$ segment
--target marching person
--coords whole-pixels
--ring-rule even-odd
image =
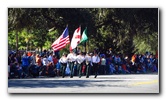
[[[81,78],[82,73],[82,69],[83,63],[85,59],[83,55],[82,56],[82,52],[79,52],[79,56],[78,54],[76,58],[78,71],[79,78]]]
[[[67,55],[67,59],[69,63],[69,67],[71,72],[70,73],[70,78],[73,78],[74,72],[74,64],[76,60],[76,56],[72,50],[69,51],[71,52]]]
[[[92,58],[92,62],[94,67],[95,77],[93,78],[96,78],[98,73],[98,69],[100,60],[100,58],[96,52],[94,52],[94,56]]]
[[[91,66],[91,62],[92,58],[91,56],[92,54],[87,53],[85,57],[86,69],[86,78],[89,78],[90,70]]]
[[[61,63],[62,71],[62,78],[66,77],[65,76],[65,72],[67,65],[67,58],[65,53],[63,53],[63,54],[59,61]]]

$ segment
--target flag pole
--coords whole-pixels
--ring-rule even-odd
[[[85,53],[87,53],[86,46],[87,48],[86,44],[87,45],[86,41],[87,42],[86,40],[84,45],[85,47]],[[86,29],[86,32],[87,30],[87,25],[85,29]],[[87,36],[87,32],[86,33]]]
[[[86,41],[84,45],[85,49],[85,54],[87,50],[86,49]]]

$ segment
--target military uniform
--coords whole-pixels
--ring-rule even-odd
[[[92,58],[88,53],[85,57],[86,69],[86,78],[89,78],[91,66],[92,61],[91,63],[92,59]]]
[[[78,54],[76,58],[78,71],[79,78],[81,78],[82,73],[82,69],[83,63],[85,59],[83,55],[80,53],[79,56]]]
[[[73,78],[74,72],[74,64],[76,60],[76,55],[72,52],[68,54],[67,59],[69,63],[69,67],[71,72],[70,74],[70,78]]]
[[[60,59],[59,62],[61,63],[62,71],[62,78],[66,77],[65,76],[65,72],[67,64],[67,57],[63,55]]]

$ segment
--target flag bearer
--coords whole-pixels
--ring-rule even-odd
[[[78,71],[79,78],[81,78],[82,73],[82,69],[83,63],[85,59],[82,53],[83,52],[79,52],[79,56],[78,54],[76,58]]]
[[[71,72],[70,73],[70,78],[73,78],[74,72],[74,64],[76,60],[76,56],[72,50],[69,51],[71,52],[67,55],[67,59],[69,63],[69,67]]]

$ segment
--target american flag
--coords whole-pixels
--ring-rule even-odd
[[[61,36],[55,41],[54,42],[51,46],[54,51],[57,51],[63,49],[66,45],[70,43],[69,37],[68,32],[69,34],[68,29],[67,27],[63,32]]]

